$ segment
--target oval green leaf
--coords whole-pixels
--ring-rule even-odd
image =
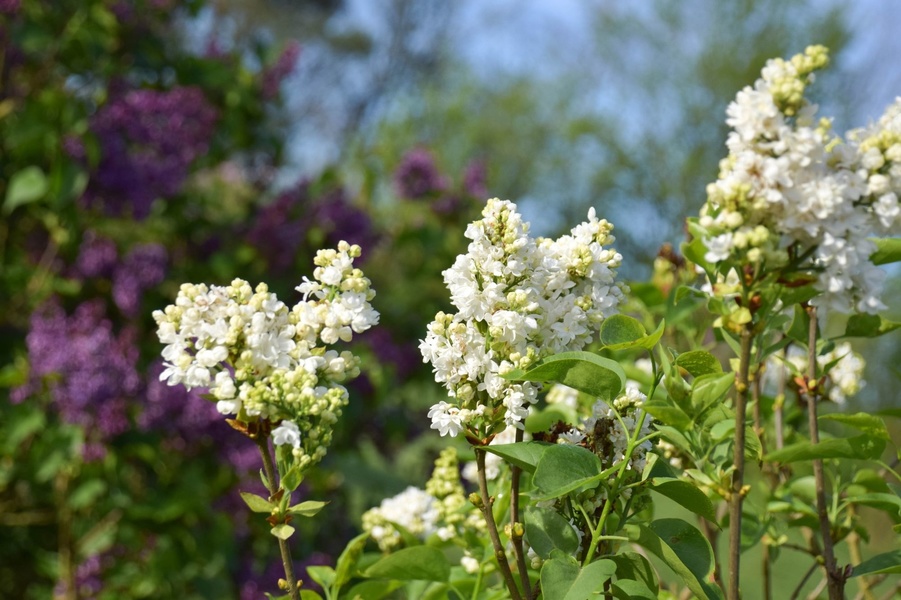
[[[675,360],[675,364],[684,369],[694,377],[698,377],[709,374],[722,373],[723,369],[718,359],[709,352],[702,350],[696,350],[680,354]]]
[[[791,445],[779,450],[770,453],[763,457],[763,461],[786,463],[808,460],[838,458],[866,460],[871,460],[879,458],[884,450],[886,444],[885,440],[874,438],[868,435],[856,436],[857,437],[828,439],[815,444],[806,441]]]
[[[582,568],[572,557],[561,557],[546,561],[542,567],[540,574],[541,586],[545,600],[585,600],[595,596],[595,592],[602,590],[604,583],[615,573],[616,565],[612,561],[605,559],[598,560]]]
[[[533,479],[535,486],[548,498],[559,497],[595,480],[601,471],[601,464],[599,458],[593,453],[582,447],[563,444],[553,445],[546,450],[537,465]]]
[[[555,444],[551,444],[546,442],[532,441],[509,444],[501,444],[485,446],[482,449],[490,453],[500,456],[508,462],[528,472],[533,472],[544,453],[550,448],[555,447]]]
[[[450,566],[442,551],[429,546],[416,546],[403,549],[388,555],[372,565],[364,572],[364,576],[370,578],[391,579],[404,581],[419,580],[441,582],[446,582],[450,575]]]
[[[247,492],[240,492],[241,497],[245,503],[253,512],[260,513],[270,513],[276,506],[263,497]]]
[[[288,508],[287,512],[291,514],[306,517],[311,517],[316,515],[322,508],[329,503],[326,501],[306,501]]]
[[[579,546],[579,538],[577,533],[565,518],[556,511],[550,508],[536,507],[530,506],[524,510],[526,537],[531,548],[543,559],[549,559],[552,550],[557,549],[568,555],[576,551]]]
[[[669,498],[690,511],[706,519],[713,524],[717,523],[715,509],[710,499],[696,486],[683,480],[673,479],[656,478],[651,481],[650,489]]]
[[[874,242],[877,248],[875,252],[870,256],[870,260],[876,265],[888,264],[901,261],[901,238],[870,238],[870,241]]]
[[[606,401],[612,401],[625,387],[626,375],[618,363],[589,352],[565,352],[546,358],[527,371],[515,369],[502,376],[506,379],[514,381],[533,381],[546,382],[551,381],[563,384]]]
[[[655,521],[648,526],[631,524],[626,526],[627,533],[632,540],[660,558],[679,576],[690,590],[699,598],[710,600],[718,600],[723,598],[722,591],[707,582],[714,566],[713,552],[709,543],[702,533],[686,522],[679,519],[668,518]]]
[[[48,180],[43,171],[38,166],[29,166],[13,174],[9,181],[3,207],[4,213],[9,214],[19,206],[39,200],[45,195],[48,189]]]

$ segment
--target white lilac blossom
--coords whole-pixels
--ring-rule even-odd
[[[423,540],[436,532],[439,514],[435,498],[426,492],[413,486],[409,486],[401,493],[393,497],[384,499],[379,506],[364,513],[362,520],[363,529],[371,535],[381,550],[387,552],[400,545],[403,539],[401,533],[396,526],[400,526],[413,535]]]
[[[291,308],[283,303],[261,283],[254,290],[247,282],[237,278],[228,286],[183,283],[174,304],[155,312],[165,369],[159,378],[171,385],[208,388],[220,412],[244,422],[259,418],[280,424],[271,432],[276,445],[288,445],[301,469],[322,459],[331,440],[332,428],[349,399],[342,382],[359,375],[359,359],[349,352],[326,348],[340,341],[347,341],[378,323],[379,314],[369,305],[375,293],[361,271],[353,267],[353,260],[360,255],[360,247],[340,242],[337,249],[319,250],[315,259],[314,282],[307,279],[297,288],[304,298]]]
[[[868,235],[897,235],[901,229],[898,195],[901,191],[901,98],[897,99],[878,122],[867,128],[851,131],[844,141],[832,133],[829,119],[816,119],[817,106],[804,99],[805,87],[814,81],[814,72],[828,63],[827,49],[815,45],[790,60],[770,59],[754,86],[742,89],[727,109],[727,123],[732,129],[727,141],[729,155],[721,162],[719,179],[707,187],[708,198],[698,222],[706,249],[705,260],[714,264],[736,259],[740,264],[765,265],[771,271],[791,265],[809,273],[820,295],[812,302],[843,311],[875,312],[884,308],[880,298],[885,273],[869,260],[875,248]],[[720,281],[714,288],[718,293],[729,293],[731,286]]]
[[[514,368],[525,369],[546,356],[565,351],[582,349],[597,331],[603,319],[615,312],[623,296],[623,286],[614,281],[622,257],[614,250],[604,247],[613,242],[611,223],[597,219],[594,209],[589,210],[588,219],[557,240],[529,237],[529,225],[523,221],[513,202],[491,199],[483,211],[483,218],[468,225],[465,235],[471,240],[466,254],[458,256],[453,266],[442,273],[457,313],[438,313],[420,347],[425,362],[432,363],[435,379],[447,388],[449,399],[433,406],[429,414],[433,427],[443,435],[454,436],[464,431],[484,438],[510,425],[520,428],[538,394],[538,385],[528,382],[512,383],[500,376]]]
[[[389,552],[402,544],[403,538],[398,526],[423,541],[434,534],[442,541],[450,540],[468,531],[481,531],[485,523],[468,518],[477,515],[473,505],[467,501],[460,479],[459,466],[456,450],[450,446],[441,452],[425,490],[411,486],[396,496],[383,500],[379,507],[370,509],[362,517],[363,527],[374,539],[382,551]]]
[[[862,356],[854,351],[848,342],[837,344],[831,351],[816,356],[816,360],[819,370],[830,369],[825,373],[827,394],[829,400],[841,405],[845,404],[848,398],[856,395],[867,384],[863,377],[866,364]],[[767,361],[763,384],[767,389],[777,389],[779,377],[785,377],[784,368],[789,368],[792,374],[786,378],[790,380],[795,375],[806,375],[808,371],[808,357],[805,349],[795,346],[790,346],[782,359],[774,357]],[[781,360],[785,361],[786,365],[781,364]]]

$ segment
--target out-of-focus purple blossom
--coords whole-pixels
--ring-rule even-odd
[[[149,367],[146,388],[146,403],[138,420],[138,425],[145,430],[159,430],[183,440],[195,440],[221,427],[223,430],[232,431],[224,422],[221,414],[216,410],[215,403],[203,398],[203,390],[196,388],[189,391],[183,385],[169,386],[158,378],[164,368],[160,360]]]
[[[372,328],[361,337],[370,347],[375,355],[379,357],[380,362],[394,365],[397,377],[401,380],[406,379],[422,362],[417,346],[410,343],[397,342],[387,328]]]
[[[71,316],[67,314],[57,301],[51,301],[40,308],[31,316],[31,328],[26,339],[31,369],[30,381],[12,391],[11,400],[19,402],[42,389],[42,383],[46,386],[55,407],[64,421],[84,427],[90,444],[101,444],[129,429],[128,404],[140,388],[141,379],[136,369],[138,354],[135,330],[127,328],[117,334],[106,314],[106,308],[103,300],[95,299],[80,304]],[[103,455],[102,447],[88,446],[86,458],[96,459]]]
[[[272,270],[283,271],[293,265],[299,248],[304,241],[307,231],[307,220],[299,216],[308,203],[307,186],[303,184],[280,194],[274,202],[267,205],[260,210],[254,223],[246,237],[247,242],[256,248],[265,257]]]
[[[116,97],[100,109],[91,121],[91,128],[100,143],[102,159],[90,181],[86,194],[89,203],[99,205],[112,214],[130,214],[136,218],[146,218],[155,199],[172,197],[181,190],[193,161],[206,152],[217,118],[217,111],[206,99],[200,89],[193,87],[178,87],[168,91],[130,90]]]
[[[74,276],[82,278],[111,278],[118,258],[116,246],[114,242],[106,238],[101,237],[92,231],[87,231],[84,235],[74,267]]]
[[[280,578],[284,578],[284,569],[281,561],[274,561],[269,564],[263,573],[259,574],[255,572],[249,560],[239,578],[240,584],[240,600],[258,600],[263,597],[266,592],[272,592],[277,589],[277,582]],[[303,582],[303,589],[320,592],[322,591],[321,587],[312,580],[307,574],[307,567],[316,566],[333,565],[334,561],[329,555],[319,552],[315,552],[303,560],[294,562],[295,572]]]
[[[465,167],[463,178],[463,187],[465,192],[470,196],[477,199],[484,200],[488,196],[487,183],[487,172],[484,161],[476,160],[471,162]]]
[[[76,569],[74,581],[75,590],[70,593],[65,582],[60,581],[56,586],[54,590],[54,597],[75,597],[86,600],[91,600],[97,597],[103,588],[102,574],[104,565],[101,555],[91,555],[84,560]]]
[[[440,215],[452,215],[458,212],[462,206],[462,200],[460,196],[452,193],[443,195],[435,201],[431,203],[430,208],[436,213]]]
[[[19,11],[20,7],[20,0],[0,0],[0,14],[11,15],[15,15]]]
[[[165,277],[168,255],[164,247],[159,244],[142,244],[134,247],[116,269],[113,278],[113,284],[112,293],[115,303],[126,316],[135,317],[140,314],[141,306],[141,299],[144,291],[162,282]]]
[[[334,247],[342,240],[359,245],[364,249],[360,262],[366,261],[367,251],[376,245],[378,238],[374,230],[369,214],[349,201],[343,188],[338,188],[317,199],[315,205],[312,222],[318,227],[324,230],[325,236],[325,247]]]
[[[405,154],[395,172],[394,179],[397,192],[402,198],[411,199],[420,199],[436,192],[444,190],[448,185],[447,180],[439,173],[432,154],[424,148],[415,148]]]
[[[293,72],[296,66],[300,53],[300,44],[295,41],[291,41],[284,49],[275,63],[270,67],[264,70],[262,76],[262,94],[264,99],[271,100],[277,96],[281,85],[285,78]]]

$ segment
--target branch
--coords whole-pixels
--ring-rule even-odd
[[[735,399],[734,468],[730,501],[729,546],[729,566],[730,578],[728,599],[733,600],[740,600],[740,574],[741,530],[744,478],[744,466],[746,407],[749,388],[749,373],[752,343],[751,324],[744,325],[741,334],[741,341],[739,371],[737,375]]]

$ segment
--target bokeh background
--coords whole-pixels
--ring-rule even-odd
[[[814,94],[839,131],[874,120],[901,90],[901,4],[869,0],[853,3],[788,0],[617,3],[599,0],[0,0],[0,594],[0,598],[259,598],[275,589],[279,566],[266,527],[251,520],[236,491],[259,489],[256,447],[229,428],[202,395],[159,384],[160,358],[150,313],[170,303],[182,281],[223,284],[236,277],[265,282],[288,302],[317,249],[344,239],[364,246],[363,267],[373,281],[383,325],[354,346],[367,362],[331,452],[300,493],[332,502],[326,511],[298,527],[295,555],[299,565],[330,564],[359,527],[361,512],[410,484],[422,485],[443,441],[428,429],[425,412],[442,395],[416,351],[427,322],[449,303],[439,274],[466,245],[461,233],[489,196],[517,201],[538,234],[555,235],[582,219],[590,206],[614,223],[625,279],[647,279],[662,243],[683,240],[683,218],[697,212],[724,152],[726,106],[738,89],[753,82],[767,58],[793,54],[816,42],[831,47],[834,64],[816,83]],[[868,410],[895,403],[900,352],[890,338],[860,346],[874,366],[856,405]],[[894,274],[887,298],[897,317],[898,277]]]

